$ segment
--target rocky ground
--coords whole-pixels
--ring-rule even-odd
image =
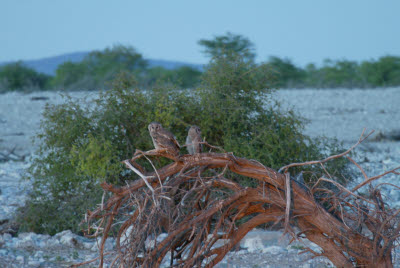
[[[284,109],[290,107],[310,121],[304,132],[312,136],[336,137],[348,146],[355,143],[364,127],[375,130],[376,134],[357,149],[359,153],[357,159],[371,176],[385,171],[400,165],[400,87],[389,89],[353,90],[317,90],[313,89],[295,90],[282,90],[276,93],[276,98],[282,101]],[[11,93],[0,95],[0,159],[6,159],[0,165],[0,225],[11,218],[17,207],[23,205],[26,194],[29,190],[29,182],[20,180],[29,164],[29,160],[35,148],[31,143],[31,139],[39,128],[41,113],[46,103],[61,103],[64,99],[56,92],[38,92],[29,94]],[[97,242],[74,234],[67,230],[52,237],[31,233],[24,233],[14,237],[7,233],[0,235],[0,267],[66,267],[74,263],[91,259],[97,256]],[[320,258],[311,259],[309,254],[297,254],[308,246],[317,250],[316,246],[307,241],[301,241],[288,245],[288,240],[279,232],[256,230],[249,233],[241,243],[241,250],[230,253],[217,267],[328,267],[332,266],[328,259]],[[387,188],[386,196],[392,205],[400,207],[400,195],[398,190]],[[98,93],[75,92],[72,96],[79,97],[87,96],[89,100]],[[399,176],[388,176],[385,181],[400,185]],[[395,265],[400,268],[400,263],[397,259],[399,255],[397,252]],[[113,246],[111,240],[107,246],[110,250]]]

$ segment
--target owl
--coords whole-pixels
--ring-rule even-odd
[[[148,125],[148,127],[154,146],[156,150],[160,150],[165,149],[165,150],[173,155],[177,155],[179,154],[180,146],[174,135],[169,131],[163,128],[161,124],[156,122],[153,122]]]
[[[201,135],[201,131],[199,127],[195,125],[191,126],[188,132],[188,135],[186,139],[186,143],[189,154],[194,154],[203,152],[202,151],[202,144],[198,144],[203,141],[202,140]]]

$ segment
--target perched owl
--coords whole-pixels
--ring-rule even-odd
[[[161,124],[156,122],[151,122],[148,127],[154,146],[156,150],[160,150],[165,149],[170,153],[174,155],[178,155],[179,154],[180,146],[174,135],[169,131],[163,128]]]
[[[194,125],[192,126],[191,126],[188,132],[188,135],[186,139],[186,143],[189,154],[194,154],[203,152],[202,151],[202,144],[198,144],[203,141],[202,140],[201,135],[201,131],[199,127]]]

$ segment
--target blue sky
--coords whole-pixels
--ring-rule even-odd
[[[140,1],[128,0],[64,0],[0,0],[0,61],[6,61],[22,59],[34,59],[78,51],[86,51],[108,47],[118,43],[133,46],[147,58],[183,61],[193,63],[206,63],[206,59],[197,43],[199,39],[221,35],[228,31],[246,36],[256,45],[258,60],[263,61],[272,55],[289,58],[298,64],[303,65],[310,62],[321,63],[324,58],[359,60],[366,60],[389,54],[400,56],[400,0],[274,0],[245,1],[227,0],[176,1],[172,0],[165,1],[145,0]]]

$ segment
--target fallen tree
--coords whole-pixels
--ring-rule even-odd
[[[281,168],[279,172],[267,167],[256,161],[237,157],[230,153],[214,151],[220,150],[203,142],[210,148],[210,152],[191,155],[171,155],[165,151],[137,151],[132,159],[123,161],[127,167],[139,176],[138,180],[127,182],[127,186],[119,187],[105,183],[101,185],[105,193],[103,202],[96,210],[87,213],[85,221],[88,225],[87,236],[100,237],[99,252],[100,267],[103,266],[105,255],[114,256],[111,266],[132,267],[158,267],[166,256],[170,254],[171,266],[188,267],[212,267],[222,260],[225,255],[236,246],[249,231],[263,224],[282,224],[283,228],[295,239],[305,237],[321,247],[322,252],[316,252],[309,248],[305,249],[316,256],[325,256],[337,267],[363,266],[368,267],[392,267],[392,251],[396,246],[400,231],[399,216],[400,210],[391,209],[384,201],[380,190],[381,184],[374,186],[370,183],[390,173],[399,175],[400,167],[370,178],[360,165],[349,156],[350,152],[367,137],[363,133],[357,143],[347,151],[321,160],[302,163],[295,163]],[[312,187],[308,187],[290,177],[289,171],[291,167],[309,165],[319,165],[323,167],[326,162],[344,156],[361,171],[365,180],[351,189],[346,188],[337,182],[327,173],[319,178]],[[231,173],[252,178],[258,183],[256,187],[245,187],[233,180],[227,178],[226,174]],[[104,246],[107,238],[116,231],[116,249],[112,252],[105,252]],[[151,159],[167,158],[173,161],[157,169]],[[152,170],[147,170],[137,162],[144,159],[150,162]],[[368,194],[359,194],[365,187]],[[325,183],[335,187],[320,186]],[[400,189],[397,185],[390,186]]]

